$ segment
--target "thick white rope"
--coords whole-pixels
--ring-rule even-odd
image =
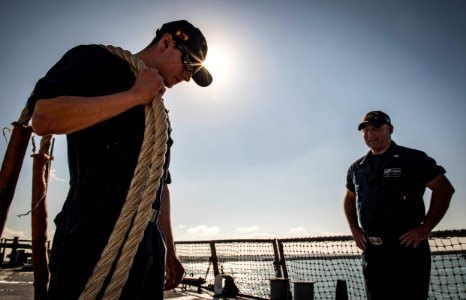
[[[103,299],[118,299],[123,287],[127,280],[131,266],[139,244],[142,239],[152,212],[152,204],[156,197],[156,193],[160,186],[160,180],[163,175],[163,167],[167,150],[168,128],[168,115],[160,95],[154,99],[150,104],[145,106],[145,127],[144,138],[136,167],[126,200],[109,240],[91,276],[88,280],[85,288],[79,299],[82,300],[95,299],[103,287],[104,282],[109,275],[112,266],[116,263],[115,269],[111,275],[110,281],[104,292]],[[143,62],[129,52],[117,47],[100,45],[129,63],[134,74],[137,75],[138,71],[144,66]]]

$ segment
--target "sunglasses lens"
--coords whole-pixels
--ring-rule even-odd
[[[183,62],[184,66],[187,71],[192,72],[194,69],[189,56],[186,52],[183,58]]]
[[[183,54],[182,60],[185,68],[188,72],[193,72],[195,68],[194,69],[194,65],[191,61],[191,58],[189,54],[184,48],[181,44],[177,43],[176,44],[180,50]]]

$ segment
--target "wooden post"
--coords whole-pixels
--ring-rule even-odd
[[[5,153],[0,172],[0,237],[2,236],[11,203],[15,192],[16,186],[22,166],[24,158],[32,132],[32,128],[29,126],[20,124],[18,121],[12,124],[14,127]]]
[[[42,137],[41,144],[39,153],[33,155],[33,184],[31,210],[32,240],[32,255],[34,278],[34,300],[46,300],[48,297],[48,289],[49,277],[47,245],[47,220],[48,216],[46,200],[48,180],[51,164],[53,149],[53,140],[50,136]],[[52,148],[50,146],[52,139]],[[50,148],[50,154],[48,153]]]

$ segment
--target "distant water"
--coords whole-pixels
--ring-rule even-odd
[[[339,266],[344,265],[346,269],[345,272],[330,272],[315,274],[310,274],[310,270],[300,270],[299,279],[293,277],[298,275],[289,272],[289,276],[291,280],[291,289],[293,292],[293,280],[301,281],[302,280],[316,281],[314,288],[315,299],[326,299],[333,300],[335,296],[335,285],[337,279],[343,279],[347,281],[348,294],[350,299],[366,299],[363,279],[360,269],[360,259],[344,259],[340,262],[336,259],[332,261],[332,265]],[[459,255],[434,255],[432,259],[431,284],[429,295],[429,299],[466,299],[466,257]],[[223,263],[224,273],[233,277],[241,293],[266,298],[270,298],[270,283],[269,279],[275,277],[274,271],[271,268],[270,261],[266,262],[250,262],[235,261]],[[206,264],[192,263],[184,263],[188,273],[190,267],[199,270]],[[317,266],[326,264],[329,260],[313,260],[312,265]],[[309,261],[298,261],[292,263],[304,265],[309,264]],[[212,272],[210,272],[207,281],[213,280]],[[339,274],[347,272],[349,274]]]

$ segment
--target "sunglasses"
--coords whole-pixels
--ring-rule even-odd
[[[194,62],[198,60],[196,59],[191,56],[190,52],[185,46],[180,43],[176,42],[174,42],[174,43],[182,53],[183,54],[182,58],[182,62],[186,71],[193,73],[195,72],[200,64]]]

